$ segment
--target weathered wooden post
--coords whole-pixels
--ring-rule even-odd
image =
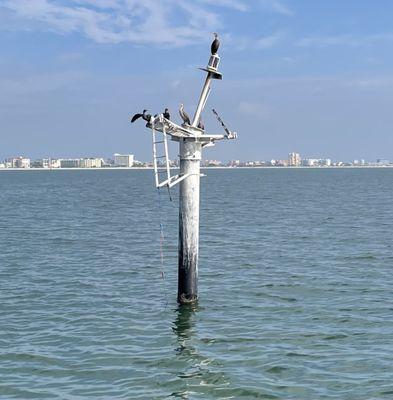
[[[199,212],[200,190],[200,165],[203,146],[213,146],[217,140],[236,138],[236,133],[229,131],[215,112],[226,133],[225,135],[216,135],[206,134],[200,122],[200,118],[210,92],[210,87],[212,79],[222,79],[222,75],[217,71],[220,59],[217,53],[219,46],[217,34],[211,46],[211,54],[207,68],[200,68],[208,73],[207,75],[192,122],[188,119],[180,126],[162,114],[152,117],[146,114],[137,114],[132,118],[132,122],[141,117],[148,121],[147,126],[152,129],[153,149],[153,159],[156,187],[160,188],[165,186],[172,187],[179,182],[179,232],[178,255],[178,292],[177,299],[180,304],[191,304],[196,302],[198,298],[198,263],[199,241]],[[179,143],[180,170],[178,175],[170,177],[167,136]],[[164,154],[160,156],[157,152],[157,145],[163,144],[162,150]],[[162,140],[157,140],[157,131],[163,133]],[[162,180],[160,174],[166,174],[166,179]]]

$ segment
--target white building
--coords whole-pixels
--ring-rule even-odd
[[[114,166],[119,167],[132,167],[134,162],[134,155],[130,154],[121,154],[115,153],[114,156]]]
[[[42,168],[46,168],[46,169],[50,168],[50,159],[41,159],[43,160],[39,160],[39,164],[40,164]]]
[[[301,163],[304,166],[311,167],[324,166],[328,167],[332,165],[332,163],[331,159],[327,158],[323,159],[305,158],[307,159],[303,159]]]
[[[60,168],[61,166],[61,160],[57,159],[50,159],[50,168]]]
[[[289,153],[288,158],[288,165],[291,166],[300,166],[301,164],[301,158],[299,153],[297,153],[291,152],[293,153]]]
[[[16,157],[6,160],[6,166],[12,168],[30,168],[30,159],[19,156],[20,157]]]
[[[47,169],[54,168],[60,168],[61,164],[60,165],[60,160],[56,159],[46,158],[41,159],[37,160],[37,163],[39,167]]]
[[[80,161],[79,166],[82,168],[101,168],[103,163],[103,159],[101,158],[82,158],[84,159],[80,159]]]

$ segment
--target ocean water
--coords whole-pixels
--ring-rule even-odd
[[[208,170],[202,179],[199,302],[196,307],[178,307],[176,303],[177,277],[177,191],[172,191],[173,202],[164,189],[159,197],[154,189],[152,171],[6,171],[0,173],[0,399],[307,399],[393,399],[393,169],[257,169],[251,170]],[[160,257],[160,220],[164,225],[163,266]]]

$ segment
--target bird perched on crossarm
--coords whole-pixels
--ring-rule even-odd
[[[170,120],[170,116],[169,109],[167,108],[165,108],[163,115],[165,119]]]
[[[184,124],[191,125],[190,117],[189,116],[184,110],[184,106],[185,105],[181,104],[180,105],[179,113],[182,119]]]
[[[138,113],[134,115],[131,119],[131,123],[135,122],[138,119],[142,117],[143,119],[149,123],[151,119],[151,115],[145,113],[149,110],[144,109],[142,113]]]

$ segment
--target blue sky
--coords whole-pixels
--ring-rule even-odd
[[[386,0],[196,0],[192,1],[178,0],[0,0],[0,159],[21,154],[33,157],[111,156],[115,152],[133,153],[140,160],[150,160],[150,136],[141,123],[130,125],[129,116],[145,107],[155,113],[168,106],[176,120],[179,102],[192,114],[205,75],[196,68],[207,63],[213,31],[219,32],[222,43],[220,50],[223,80],[215,83],[203,116],[208,132],[219,133],[220,127],[211,114],[211,107],[216,108],[230,128],[238,131],[238,139],[205,150],[204,159],[258,159],[285,158],[288,152],[296,151],[305,156],[350,160],[356,158],[393,158],[393,29],[392,24],[393,2]]]

